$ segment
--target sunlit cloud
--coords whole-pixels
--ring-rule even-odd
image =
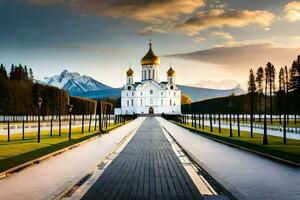
[[[285,14],[285,19],[286,19],[291,22],[294,22],[300,19],[300,2],[296,1],[294,1],[289,3],[285,6],[284,10]]]
[[[234,80],[229,80],[215,81],[203,79],[202,79],[196,83],[195,83],[190,86],[206,88],[223,89],[231,89],[237,86],[238,84],[238,82]]]
[[[166,32],[165,30],[150,26],[148,26],[144,27],[141,31],[140,29],[139,34],[144,36],[149,35],[153,33],[166,33]]]
[[[217,36],[227,40],[234,40],[234,38],[230,33],[226,32],[213,31],[215,32],[211,32],[212,37],[213,36]]]
[[[206,38],[198,36],[196,37],[195,38],[195,42],[201,43],[206,40]]]
[[[164,20],[171,21],[177,20],[181,15],[185,15],[193,13],[196,9],[205,6],[205,0],[161,0],[140,0],[136,1],[130,0],[109,0],[105,1],[93,0],[76,1],[72,0],[26,0],[33,4],[42,5],[57,5],[64,6],[71,9],[80,11],[88,14],[92,14],[102,16],[107,16],[115,18],[126,18],[148,23],[160,23]]]
[[[230,27],[234,27],[239,28],[248,26],[252,24],[255,24],[267,27],[270,25],[275,18],[275,15],[272,13],[267,11],[257,10],[253,11],[249,10],[234,10],[214,9],[210,9],[212,10],[198,12],[196,15],[188,19],[183,23],[177,26],[182,32],[188,35],[196,35],[200,32],[207,29],[212,28],[221,28],[225,26]]]
[[[248,45],[244,45],[228,47],[217,47],[209,49],[203,50],[187,53],[172,55],[172,57],[198,61],[203,62],[214,64],[225,70],[237,72],[240,71],[244,71],[250,68],[256,68],[259,66],[263,66],[270,61],[278,67],[282,67],[286,65],[290,65],[293,60],[297,57],[299,51],[300,53],[300,48],[287,48],[276,46],[272,44],[250,44]]]

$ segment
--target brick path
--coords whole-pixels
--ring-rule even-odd
[[[124,149],[108,167],[96,182],[83,197],[84,200],[97,199],[173,199],[203,199],[203,198],[182,165],[180,161],[174,152],[171,145],[166,138],[158,122],[155,118],[147,118],[139,129],[136,134]]]

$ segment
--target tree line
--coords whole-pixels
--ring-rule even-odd
[[[96,110],[97,102],[92,100],[85,99],[76,97],[69,97],[68,93],[61,89],[47,85],[41,84],[34,80],[33,72],[31,68],[28,69],[26,65],[19,64],[18,66],[12,65],[9,74],[2,63],[0,66],[0,115],[14,115],[31,116],[38,115],[38,99],[41,98],[42,99],[41,108],[41,115],[64,115],[68,114],[67,105],[69,104],[73,104],[73,110],[74,114],[94,114]]]
[[[299,102],[300,94],[300,56],[298,56],[289,69],[287,66],[280,68],[277,78],[275,67],[271,62],[267,63],[265,67],[260,67],[254,72],[252,68],[249,72],[248,91],[246,94],[237,96],[233,95],[226,97],[222,97],[195,102],[194,103],[182,105],[182,113],[195,113],[199,112],[221,114],[227,114],[230,112],[234,114],[248,114],[255,113],[253,114],[263,115],[265,111],[270,116],[274,114],[279,115],[284,113],[284,95],[288,101],[286,108],[286,112],[291,115],[296,114],[300,115],[300,100]],[[228,107],[229,102],[232,102],[232,107]]]
[[[294,123],[297,124],[297,117],[300,113],[300,56],[297,57],[289,68],[286,66],[280,68],[278,75],[277,76],[275,66],[270,62],[267,63],[265,67],[259,67],[256,72],[250,69],[248,83],[248,91],[246,95],[223,97],[187,104],[182,106],[182,110],[183,114],[193,114],[192,116],[197,113],[208,113],[211,121],[211,114],[218,114],[220,119],[220,114],[230,114],[230,134],[232,138],[231,115],[233,114],[237,115],[238,121],[238,128],[239,126],[239,114],[250,114],[250,136],[253,137],[253,128],[254,116],[258,115],[259,122],[263,121],[264,125],[263,144],[268,144],[267,130],[268,122],[273,125],[273,114],[279,115],[280,125],[283,121],[283,143],[286,144],[286,128],[290,115],[294,115]],[[267,115],[270,115],[269,119],[267,119]]]

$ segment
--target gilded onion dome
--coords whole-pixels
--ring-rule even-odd
[[[174,71],[172,67],[171,66],[167,72],[167,75],[170,76],[175,76],[176,74],[175,69]]]
[[[141,65],[160,65],[160,58],[154,54],[154,53],[152,49],[152,45],[150,41],[149,46],[149,50],[145,56],[141,59]]]
[[[131,68],[129,68],[126,73],[127,73],[127,76],[133,76],[134,72]]]

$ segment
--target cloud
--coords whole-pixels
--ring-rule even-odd
[[[232,10],[216,9],[212,9],[204,12],[199,12],[194,16],[186,20],[184,23],[177,25],[177,28],[187,35],[197,35],[201,31],[211,28],[221,28],[225,26],[232,27],[237,27],[239,28],[248,26],[252,24],[255,24],[263,26],[269,26],[275,18],[275,15],[271,12],[259,10],[252,11],[248,10]]]
[[[166,33],[166,31],[155,27],[149,26],[144,27],[141,31],[140,29],[139,34],[144,36],[149,35],[153,33]]]
[[[238,82],[233,80],[214,81],[202,79],[200,81],[190,86],[206,88],[218,89],[222,89],[226,90],[227,89],[231,89],[237,86],[238,84]]]
[[[278,67],[289,66],[291,63],[297,56],[300,51],[300,48],[287,48],[274,46],[273,44],[250,44],[248,45],[237,46],[229,47],[217,47],[209,49],[193,52],[181,54],[169,55],[173,57],[192,60],[214,64],[228,71],[243,71],[247,70],[251,68],[256,68],[260,66],[264,66],[267,62],[271,62]]]
[[[206,38],[198,36],[196,37],[195,37],[194,41],[200,43],[201,43],[206,40]]]
[[[205,0],[158,0],[160,1],[154,0],[105,0],[49,0],[26,0],[33,4],[42,6],[51,5],[57,5],[64,6],[73,10],[77,10],[83,12],[87,14],[92,14],[102,16],[107,16],[115,18],[126,18],[148,23],[160,23],[164,20],[171,21],[177,20],[179,16],[193,13],[196,9],[205,6]]]
[[[230,33],[226,32],[221,32],[216,31],[209,33],[213,36],[217,36],[222,38],[226,40],[234,40],[234,38]]]
[[[292,1],[294,2],[291,2],[285,5],[284,11],[285,13],[285,19],[286,19],[291,22],[294,22],[299,20],[300,18],[300,2],[296,1]]]

